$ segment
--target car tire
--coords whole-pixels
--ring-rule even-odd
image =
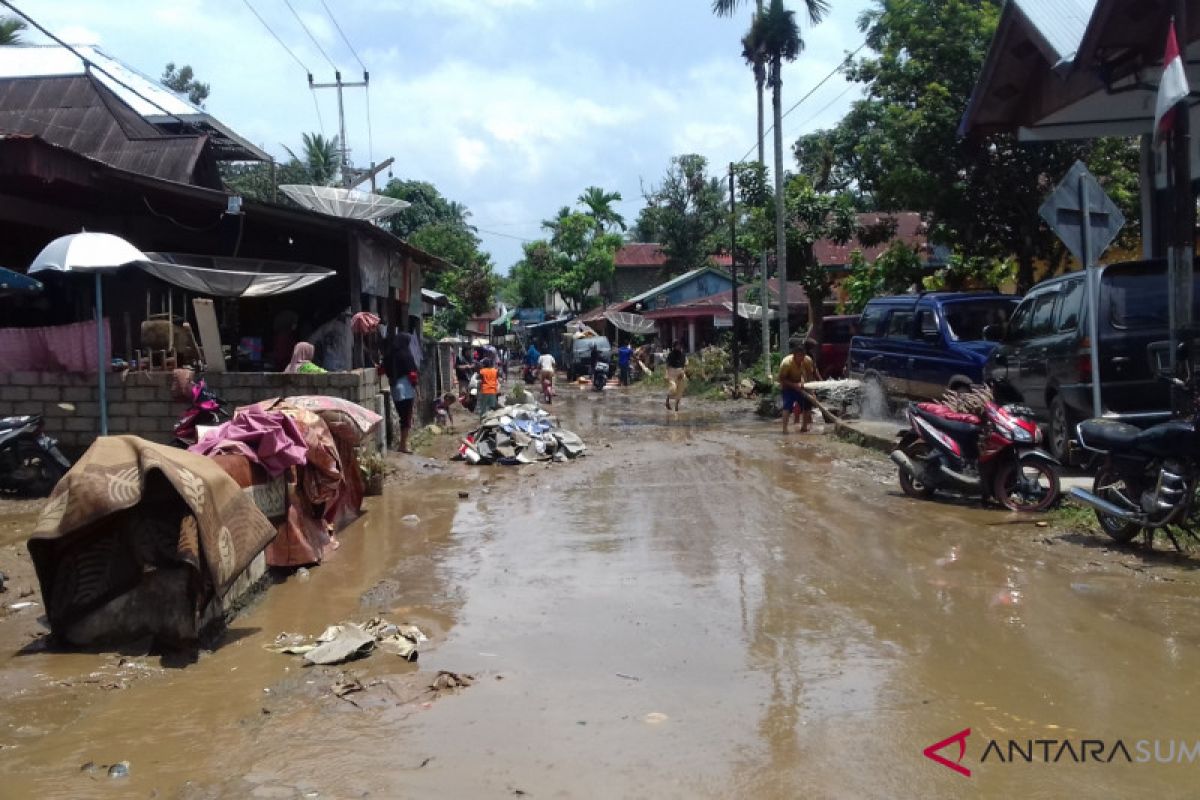
[[[1056,395],[1051,398],[1049,405],[1048,445],[1052,455],[1063,464],[1067,464],[1071,449],[1070,444],[1074,436],[1072,415],[1061,395]]]

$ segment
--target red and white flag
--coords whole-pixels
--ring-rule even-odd
[[[1163,61],[1164,67],[1158,90],[1155,113],[1154,141],[1156,145],[1174,126],[1177,104],[1188,97],[1189,91],[1184,63],[1181,57],[1177,41],[1173,18],[1168,31]]]

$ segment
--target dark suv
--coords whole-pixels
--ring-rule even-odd
[[[852,339],[848,359],[848,376],[882,384],[888,395],[918,399],[935,399],[948,390],[982,382],[987,358],[996,345],[981,338],[985,326],[1006,321],[1019,301],[1017,297],[990,292],[932,293],[875,298],[868,302],[859,320],[858,333]]]
[[[1028,405],[1048,428],[1048,444],[1056,457],[1066,460],[1077,422],[1092,417],[1091,370],[1084,272],[1075,272],[1039,283],[1030,291],[1007,324],[987,331],[988,335],[1001,341],[989,360],[988,373],[999,397]],[[1166,262],[1158,260],[1120,263],[1101,267],[1098,328],[1101,401],[1105,417],[1144,426],[1170,417],[1169,387],[1155,378],[1151,344],[1164,342],[1168,337]]]

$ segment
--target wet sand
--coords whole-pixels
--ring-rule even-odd
[[[978,762],[988,739],[1125,739],[1192,739],[1199,703],[1191,684],[1200,659],[1200,561],[1108,548],[1103,540],[1033,526],[1007,513],[958,502],[919,502],[901,496],[886,458],[818,436],[790,434],[727,405],[686,403],[681,415],[666,414],[654,397],[566,392],[554,410],[588,442],[592,455],[568,465],[480,468],[457,463],[392,485],[343,536],[343,547],[305,581],[289,578],[236,620],[221,647],[185,667],[162,666],[157,658],[39,651],[36,609],[0,619],[0,797],[869,797],[1193,795],[1198,765]],[[421,626],[431,637],[416,665],[382,653],[339,667],[303,668],[297,658],[263,650],[282,631],[316,634],[330,623],[378,614]],[[967,778],[921,756],[923,748],[968,727]],[[439,694],[426,689],[440,669],[474,676],[469,688]],[[80,766],[130,761],[128,779]],[[341,700],[330,689],[352,676],[366,689]],[[420,525],[401,525],[404,514],[418,514]]]

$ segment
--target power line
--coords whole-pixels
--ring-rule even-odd
[[[832,70],[825,76],[786,111],[780,117],[781,121],[807,100],[829,80],[847,66],[852,58],[868,45],[865,39],[855,50],[850,53]],[[739,161],[745,161],[757,148],[760,142],[756,141],[747,152]],[[763,139],[774,129],[774,122],[764,130]]]
[[[529,243],[535,241],[527,238],[493,231],[476,228],[477,232],[490,235],[519,241]]]
[[[93,62],[72,46],[55,35],[31,17],[6,0],[0,0],[0,4],[8,8],[54,42],[67,50],[80,59],[84,66],[85,70],[93,69],[99,72],[140,99],[148,103],[174,119],[182,125],[200,132],[198,126],[191,122],[186,121],[154,100],[146,96],[101,66]]]
[[[248,0],[243,0],[244,4],[259,21],[268,32],[277,42],[305,72],[311,78],[312,72],[307,67],[271,28],[265,20],[254,8]]]
[[[340,72],[338,68],[323,49],[320,44],[291,4],[290,0],[284,0],[285,4],[305,32],[321,54],[329,64],[335,73]]]
[[[367,68],[357,53],[326,3],[325,0],[320,1],[330,19],[344,42],[364,72],[366,72]]]
[[[820,109],[810,116],[796,128],[801,129],[818,118],[841,99],[855,87],[852,85],[847,85],[843,90],[830,101]]]
[[[312,97],[319,125],[322,135],[325,135],[325,129],[315,89],[310,88],[310,93]]]

